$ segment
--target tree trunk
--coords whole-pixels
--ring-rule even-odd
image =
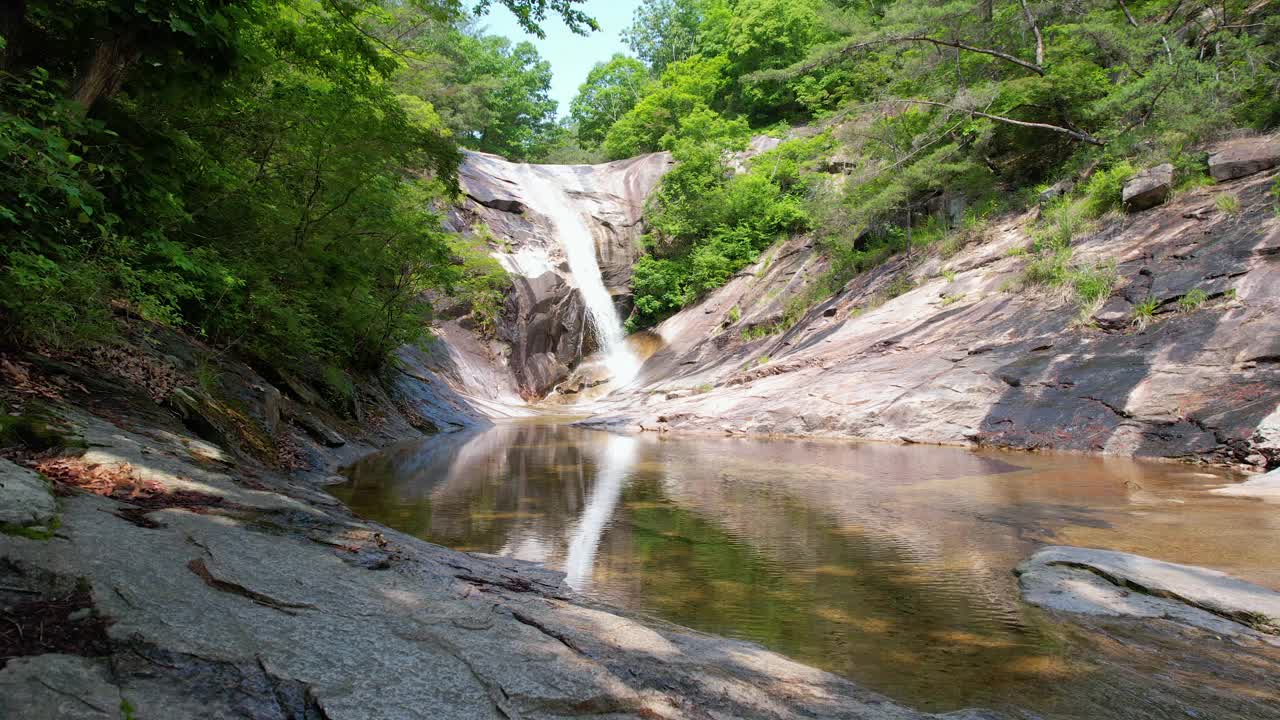
[[[71,97],[88,111],[102,97],[109,97],[119,91],[128,73],[140,57],[140,51],[136,46],[132,32],[122,35],[118,35],[99,44],[79,78]]]
[[[993,14],[994,0],[979,0],[979,17],[983,22],[990,23],[993,19]]]

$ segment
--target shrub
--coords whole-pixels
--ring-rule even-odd
[[[1084,186],[1083,191],[1085,207],[1088,216],[1097,217],[1121,205],[1123,185],[1137,173],[1135,169],[1128,161],[1122,161],[1107,169],[1095,172]]]
[[[1133,317],[1132,324],[1139,329],[1143,329],[1153,322],[1155,313],[1160,303],[1155,297],[1149,297],[1134,306],[1132,313]]]
[[[1215,207],[1224,214],[1233,217],[1238,216],[1242,210],[1242,205],[1237,195],[1227,193],[1216,195],[1214,201]]]
[[[1178,301],[1179,309],[1185,312],[1191,312],[1202,306],[1208,299],[1208,294],[1203,290],[1199,288],[1194,288],[1183,295]]]

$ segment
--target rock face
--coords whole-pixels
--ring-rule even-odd
[[[1174,169],[1172,165],[1166,163],[1141,172],[1126,182],[1122,191],[1123,204],[1129,211],[1141,211],[1164,203],[1172,191]]]
[[[1167,618],[1222,634],[1252,636],[1280,646],[1280,593],[1236,579],[1215,570],[1164,562],[1128,553],[1072,547],[1052,546],[1041,549],[1016,569],[1024,598],[1030,603],[1051,609],[1074,613],[1142,618]]]
[[[57,507],[48,482],[37,474],[0,457],[0,526],[14,526],[22,528],[47,526],[56,514]]]
[[[510,346],[507,365],[525,397],[540,397],[566,376],[575,362],[595,349],[595,341],[553,222],[535,210],[529,195],[530,167],[512,163],[494,155],[468,153],[459,174],[467,199],[449,218],[454,228],[466,232],[484,225],[493,236],[492,252],[510,273],[514,283],[497,336]],[[599,165],[532,167],[540,182],[555,183],[587,221],[593,235],[602,278],[626,311],[632,266],[642,251],[637,242],[641,232],[644,203],[672,162],[668,154],[658,153]]]
[[[1210,174],[1218,183],[1250,175],[1276,167],[1280,162],[1280,139],[1273,137],[1261,137],[1232,141],[1221,146],[1209,156],[1208,163]]]
[[[908,267],[900,259],[855,278],[841,293],[814,307],[788,330],[780,324],[787,301],[825,269],[818,253],[801,237],[782,242],[706,300],[677,314],[656,329],[667,345],[647,362],[636,390],[613,395],[596,404],[594,425],[667,430],[817,436],[1091,452],[1273,465],[1280,464],[1280,268],[1280,224],[1267,193],[1275,177],[1261,173],[1229,185],[1243,205],[1237,217],[1212,211],[1215,188],[1195,191],[1134,221],[1114,220],[1072,244],[1078,263],[1115,263],[1118,287],[1098,315],[1097,328],[1078,325],[1076,303],[1037,289],[1012,291],[1027,261],[1009,253],[1028,244],[1031,216],[1011,218],[949,259],[933,257]],[[1158,304],[1152,323],[1140,327],[1131,308],[1151,297]]]

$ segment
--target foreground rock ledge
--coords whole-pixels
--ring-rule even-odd
[[[49,542],[0,535],[0,604],[14,607],[37,595],[56,596],[85,578],[92,604],[69,615],[65,623],[86,622],[105,638],[94,649],[13,658],[0,671],[0,718],[125,718],[144,720],[251,718],[397,719],[402,718],[853,718],[909,720],[927,717],[841,679],[754,646],[620,613],[573,596],[559,586],[559,576],[534,566],[447,550],[354,518],[325,495],[276,476],[245,479],[225,463],[196,463],[187,449],[192,439],[170,429],[149,428],[145,436],[81,414],[74,417],[91,449],[84,459],[94,463],[128,463],[149,481],[221,501],[148,510],[96,495],[78,494],[64,499],[59,534]],[[987,712],[965,711],[950,718],[992,718]]]
[[[1074,547],[1052,546],[1041,549],[1018,567],[1019,582],[1026,601],[1050,609],[1081,614],[1138,618],[1165,618],[1231,637],[1247,637],[1280,646],[1280,593],[1209,569],[1165,562],[1127,553]]]

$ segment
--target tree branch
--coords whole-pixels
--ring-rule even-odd
[[[1138,28],[1139,26],[1136,20],[1128,8],[1124,0],[1117,0],[1120,8],[1122,9],[1128,23],[1134,28]]]
[[[1067,135],[1082,142],[1098,146],[1106,146],[1103,141],[1087,133],[1052,124],[1023,121],[987,113],[980,111],[961,108],[944,103],[934,101],[905,99],[895,101],[914,104],[945,108],[956,112],[960,112],[1015,126],[1047,130]]]
[[[806,62],[778,71],[767,71],[754,73],[748,77],[755,80],[802,74],[834,62],[836,58],[852,54],[860,50],[887,44],[917,42],[928,43],[991,56],[1019,66],[1042,76],[1046,73],[1040,64],[1031,63],[1004,52],[988,48],[982,48],[955,41],[919,35],[887,36],[886,37],[848,44],[829,56]]]

